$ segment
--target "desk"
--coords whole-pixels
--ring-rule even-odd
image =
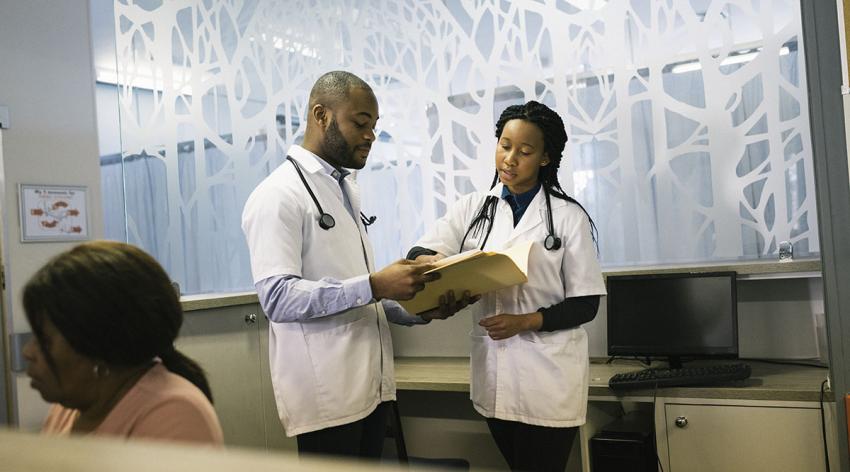
[[[582,467],[585,472],[590,471],[588,441],[600,428],[620,415],[627,409],[643,409],[653,414],[658,455],[665,471],[764,470],[822,470],[823,466],[820,414],[820,386],[828,371],[822,368],[749,361],[753,376],[735,386],[674,388],[630,391],[618,394],[608,388],[607,381],[615,373],[639,370],[645,367],[635,361],[618,361],[613,364],[591,362],[587,423],[580,431]],[[394,363],[398,390],[460,392],[469,392],[469,359],[464,357],[441,358],[423,357],[419,358],[397,358]],[[825,397],[830,446],[831,464],[837,464],[833,422],[834,414],[833,395],[828,391]],[[677,416],[686,416],[691,424],[683,428],[674,426]]]
[[[826,377],[827,370],[822,368],[748,361],[752,369],[752,376],[738,386],[671,388],[658,389],[658,394],[668,397],[687,398],[819,402],[820,384]],[[397,388],[402,390],[469,392],[469,359],[465,357],[402,357],[395,359],[395,371]],[[650,397],[654,394],[651,390],[638,390],[619,395],[609,389],[607,383],[609,378],[617,373],[640,370],[645,367],[634,361],[619,361],[613,364],[591,362],[589,395],[592,399]],[[833,401],[832,392],[826,392],[825,401]]]

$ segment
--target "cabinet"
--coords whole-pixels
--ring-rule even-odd
[[[587,421],[580,429],[580,439],[569,464],[586,472],[593,471],[588,444],[591,438],[609,423],[631,412],[639,412],[650,429],[654,425],[658,461],[665,472],[694,472],[781,471],[808,472],[825,470],[819,399],[819,388],[827,372],[821,368],[749,361],[753,374],[744,385],[730,386],[673,388],[616,392],[608,389],[608,379],[616,373],[637,369],[642,366],[591,362]],[[396,377],[399,390],[458,392],[469,391],[469,358],[396,358]],[[839,470],[835,420],[835,405],[830,392],[824,402],[829,460],[832,470]],[[414,431],[424,438],[445,435],[446,422],[421,427]],[[439,401],[419,401],[420,408],[436,411],[441,406]],[[475,449],[492,442],[485,429]],[[432,441],[427,447],[432,455],[442,455]],[[682,427],[675,425],[680,416]]]
[[[685,472],[786,471],[792,472],[824,470],[824,452],[819,404],[808,402],[746,402],[736,403],[728,401],[691,399],[683,400],[669,399],[656,407],[656,434],[659,458],[667,472]]]
[[[205,371],[214,396],[214,406],[222,427],[227,445],[269,449],[295,450],[294,440],[286,438],[283,428],[278,418],[273,396],[268,365],[268,323],[258,303],[190,311],[185,311],[183,327],[177,341],[177,348],[200,364]]]

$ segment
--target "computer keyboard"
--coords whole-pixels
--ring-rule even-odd
[[[751,374],[751,369],[749,365],[742,363],[730,363],[677,368],[651,368],[638,371],[616,374],[609,379],[609,386],[612,390],[647,389],[667,387],[698,386],[714,385],[731,381],[747,379]]]

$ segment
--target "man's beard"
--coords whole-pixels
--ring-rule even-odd
[[[346,168],[361,169],[362,165],[354,159],[354,152],[349,145],[339,130],[335,117],[331,122],[325,135],[323,146],[325,156],[335,165],[339,167]]]

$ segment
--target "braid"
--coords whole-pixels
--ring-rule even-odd
[[[490,225],[486,231],[489,237],[489,230],[492,226],[495,216],[496,205],[499,199],[491,196],[486,197],[482,206],[477,212],[461,242],[459,252],[463,252],[463,247],[468,236],[471,230],[473,238],[478,238],[481,233],[485,230],[485,225]],[[496,172],[489,189],[493,189],[498,181],[498,172]],[[481,245],[482,250],[487,238],[485,238]]]
[[[461,242],[459,252],[462,252],[468,235],[471,231],[473,238],[479,238],[482,233],[486,232],[486,236],[479,246],[482,250],[489,236],[489,232],[492,227],[495,216],[495,212],[498,198],[491,196],[487,196],[484,201],[482,207],[478,210]]]
[[[545,105],[535,101],[530,101],[522,105],[513,105],[505,108],[496,124],[495,135],[497,139],[501,137],[505,124],[513,119],[520,119],[534,124],[542,131],[544,139],[544,150],[549,157],[550,163],[540,168],[539,179],[545,191],[553,196],[576,204],[587,216],[590,223],[592,240],[598,245],[597,240],[598,231],[595,224],[586,209],[575,199],[567,194],[560,185],[557,175],[568,138],[563,121],[557,112]]]

